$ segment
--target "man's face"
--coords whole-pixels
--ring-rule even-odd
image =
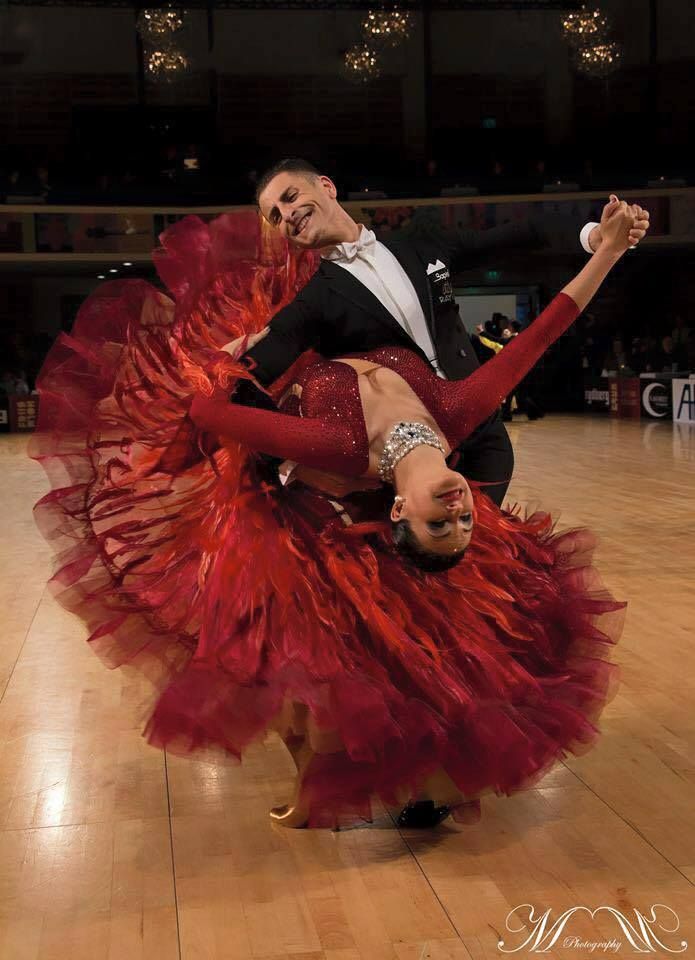
[[[328,177],[322,176],[313,178],[308,174],[289,172],[282,172],[272,179],[259,196],[259,207],[264,218],[292,244],[302,248],[319,248],[331,242],[335,215],[338,208],[335,185]]]

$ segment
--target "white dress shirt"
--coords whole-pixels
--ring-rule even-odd
[[[425,354],[439,376],[447,379],[440,367],[428,325],[413,284],[398,260],[385,245],[377,240],[373,232],[360,223],[360,233],[357,241],[339,243],[328,252],[321,254],[323,258],[334,262],[348,271],[371,291]],[[586,224],[580,233],[580,244],[589,253],[593,252],[588,243],[589,234],[596,224],[592,222]]]
[[[426,319],[413,284],[398,260],[385,245],[376,239],[374,232],[361,225],[360,234],[357,241],[340,243],[321,256],[343,267],[370,290],[422,350],[440,377],[446,378],[439,365],[435,349]]]

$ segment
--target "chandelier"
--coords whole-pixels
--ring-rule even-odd
[[[362,35],[367,44],[373,43],[394,47],[408,38],[412,27],[412,20],[409,12],[395,8],[389,10],[383,9],[369,11],[362,23]]]
[[[159,49],[153,49],[148,52],[145,59],[145,67],[148,74],[151,78],[159,81],[172,82],[179,78],[189,67],[189,60],[182,51],[171,47]]]
[[[379,77],[380,71],[378,56],[375,50],[366,43],[354,45],[345,52],[343,68],[346,77],[353,82],[360,83],[367,83]]]
[[[136,21],[136,29],[143,41],[143,52],[145,72],[150,79],[170,84],[178,79],[190,66],[189,58],[174,42],[175,36],[184,28],[186,11],[168,7],[145,9],[140,12]]]
[[[565,38],[573,47],[579,47],[590,42],[601,42],[607,35],[609,28],[609,20],[598,7],[589,9],[584,4],[579,12],[568,14],[562,21],[562,27]]]
[[[622,46],[616,42],[604,42],[583,47],[578,50],[576,56],[577,69],[586,76],[597,78],[605,78],[619,67],[622,59]]]
[[[164,9],[144,9],[139,13],[136,23],[136,29],[145,42],[155,44],[170,41],[173,35],[183,28],[185,11],[179,11],[169,8]]]

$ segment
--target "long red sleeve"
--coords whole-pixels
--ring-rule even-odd
[[[240,443],[252,449],[318,469],[353,476],[365,475],[369,465],[368,438],[362,415],[339,420],[316,417],[301,417],[230,403],[224,395],[213,397],[194,396],[189,417],[200,430]],[[528,328],[464,381],[444,381],[431,375],[431,382],[436,385],[437,399],[431,411],[452,446],[456,446],[497,409],[504,398],[523,378],[551,344],[570,326],[579,313],[576,303],[565,294],[559,294]]]
[[[505,397],[517,386],[552,343],[556,341],[571,325],[580,312],[575,300],[563,293],[559,293],[529,327],[513,339],[499,352],[463,381],[440,381],[443,417],[439,422],[452,446],[456,446],[497,409]]]
[[[364,423],[353,425],[347,421],[324,420],[319,418],[306,418],[229,403],[226,398],[208,398],[197,395],[193,399],[189,417],[200,429],[240,443],[255,450],[285,459],[290,459],[307,466],[358,477],[367,471],[369,462],[368,440]]]

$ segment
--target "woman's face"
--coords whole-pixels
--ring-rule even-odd
[[[426,552],[448,555],[464,551],[471,541],[473,528],[473,499],[469,485],[462,475],[448,468],[435,479],[419,482],[401,491],[395,502],[391,512],[391,520],[408,520],[421,548]]]

